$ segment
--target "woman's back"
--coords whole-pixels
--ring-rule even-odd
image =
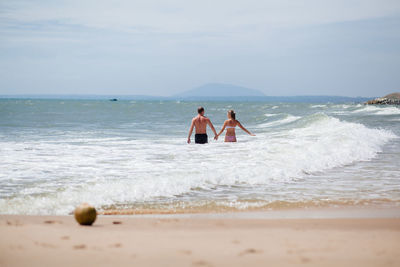
[[[225,121],[223,126],[221,130],[217,135],[217,137],[226,129],[225,142],[236,142],[235,127],[238,126],[247,133],[251,135],[254,135],[251,133],[241,125],[239,121],[236,120],[236,115],[234,111],[233,110],[229,110],[227,114],[228,118],[229,119]]]
[[[235,136],[235,128],[237,125],[238,124],[236,120],[230,119],[229,119],[225,121],[227,132],[226,130],[226,135],[231,136]]]

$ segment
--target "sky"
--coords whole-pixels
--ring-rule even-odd
[[[232,0],[197,1],[173,0],[120,1],[104,0],[43,0],[39,1],[0,0],[0,95],[17,94],[82,94],[115,95],[153,95],[168,96],[209,83],[226,83],[257,89],[270,96],[307,95],[379,96],[400,90],[400,0],[257,0],[236,1]]]

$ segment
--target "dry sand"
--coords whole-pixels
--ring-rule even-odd
[[[144,217],[100,216],[93,226],[80,226],[74,221],[73,216],[21,216],[1,215],[0,220],[0,266],[53,266],[57,267],[70,266],[244,266],[368,266],[400,266],[400,218],[326,218],[314,219],[310,218],[296,219],[244,218],[206,217],[181,217],[177,216],[148,218]]]

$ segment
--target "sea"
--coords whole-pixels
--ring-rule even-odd
[[[270,210],[324,207],[359,206],[400,207],[400,108],[395,106],[371,106],[358,103],[279,103],[248,101],[164,101],[132,100],[112,101],[97,99],[84,100],[74,99],[0,99],[0,214],[31,214],[64,215],[71,214],[76,206],[84,202],[94,205],[101,214],[183,213]],[[196,116],[198,106],[203,106],[216,129],[220,130],[229,109],[234,109],[241,124],[257,136],[250,136],[240,129],[236,129],[238,143],[225,143],[222,135],[216,142],[212,131],[208,128],[209,144],[201,145],[186,142],[191,119]]]

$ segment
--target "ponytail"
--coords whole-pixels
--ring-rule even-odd
[[[236,115],[234,111],[235,110],[230,110],[228,111],[230,115],[233,120],[236,120]]]

